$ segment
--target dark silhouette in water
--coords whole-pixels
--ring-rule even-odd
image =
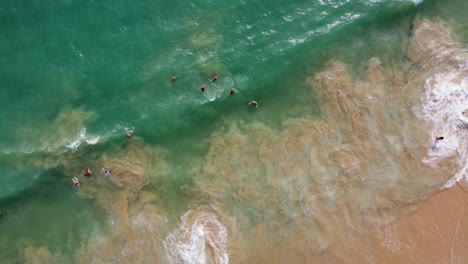
[[[77,177],[73,177],[72,179],[72,183],[73,182],[75,186],[80,186],[80,183]]]
[[[127,138],[131,138],[133,135],[134,131],[132,130],[128,130],[126,127],[125,129],[125,133],[127,137]]]
[[[217,80],[218,78],[218,74],[216,73],[217,74],[213,74],[210,80],[213,82]]]
[[[101,173],[105,176],[106,176],[110,175],[110,171],[107,167],[103,167],[101,170]]]
[[[257,108],[258,107],[258,103],[256,101],[252,101],[248,104]]]
[[[84,173],[82,174],[85,176],[91,176],[92,175],[92,171],[87,167]]]

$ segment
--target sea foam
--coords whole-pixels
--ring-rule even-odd
[[[165,239],[164,244],[167,253],[168,259],[170,263],[180,263],[193,264],[212,263],[225,264],[229,263],[229,257],[226,251],[226,247],[228,234],[227,228],[223,225],[215,214],[209,211],[203,210],[190,210],[182,216],[179,226]],[[208,256],[210,250],[214,255]],[[212,257],[211,261],[207,260]]]
[[[467,161],[468,155],[468,79],[460,76],[468,76],[468,72],[464,66],[457,70],[455,69],[447,73],[437,73],[426,79],[424,83],[425,93],[423,112],[424,118],[433,122],[434,126],[432,133],[432,139],[442,135],[444,140],[435,140],[428,152],[428,157],[424,162],[434,162],[455,155],[459,155],[459,169],[453,178],[446,183],[445,187],[448,188],[452,186],[462,178],[468,176],[468,165]]]
[[[420,54],[427,54],[422,64],[429,71],[423,82],[424,91],[422,113],[423,119],[431,123],[433,127],[431,135],[433,142],[428,151],[428,157],[422,160],[427,163],[434,163],[453,156],[458,156],[458,169],[455,175],[445,184],[444,188],[449,188],[464,177],[468,177],[468,57],[465,51],[459,47],[458,43],[450,34],[448,29],[439,24],[430,23],[422,20],[422,24],[415,33],[416,38],[421,38],[415,42]],[[437,141],[436,137],[444,137]]]
[[[65,145],[65,147],[69,149],[74,150],[78,149],[79,146],[84,142],[91,145],[97,144],[97,141],[98,143],[100,137],[99,136],[93,137],[87,137],[86,134],[86,128],[82,128],[79,133],[78,138],[73,141]]]

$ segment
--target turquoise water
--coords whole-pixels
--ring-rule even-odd
[[[418,6],[412,1],[348,1],[344,0],[312,1],[169,1],[165,0],[119,1],[21,1],[5,0],[0,3],[0,101],[3,111],[0,117],[0,167],[3,172],[0,178],[0,208],[5,214],[0,220],[0,258],[7,263],[25,262],[25,247],[44,247],[67,262],[83,262],[77,255],[95,238],[113,232],[112,219],[120,217],[110,201],[126,188],[124,180],[111,183],[98,173],[102,166],[110,166],[113,177],[127,173],[125,166],[139,183],[131,187],[128,198],[129,214],[137,215],[138,208],[131,206],[140,191],[154,195],[149,203],[157,209],[159,217],[168,219],[162,225],[158,249],[164,253],[162,241],[177,225],[180,216],[209,200],[194,171],[208,159],[212,136],[229,132],[233,121],[239,123],[239,130],[248,133],[246,126],[259,122],[275,131],[281,131],[289,120],[305,118],[319,119],[323,117],[322,101],[304,80],[322,69],[324,64],[331,59],[340,59],[350,64],[352,74],[361,75],[370,57],[379,56],[385,65],[403,65],[405,58],[403,49],[407,42],[411,23],[416,15],[438,16],[458,21],[460,35],[466,39],[462,29],[467,22],[461,14],[454,13],[454,6],[467,6],[464,1],[426,1]],[[248,220],[276,218],[272,215],[259,213],[264,203],[239,205],[237,198],[228,193],[221,200],[234,216],[244,215]],[[95,174],[92,179],[84,179],[79,173],[86,167],[91,167]],[[71,185],[70,178],[78,175],[83,183],[80,190]],[[135,133],[131,140],[124,137],[124,128],[134,129]],[[259,109],[250,108],[248,104],[252,99],[259,102]],[[213,73],[220,74],[217,82],[208,81]],[[90,193],[85,189],[94,184],[100,187]],[[205,94],[198,90],[202,84],[208,85]],[[235,96],[228,95],[231,88],[236,90]],[[112,198],[98,198],[100,192]],[[171,76],[177,76],[177,80],[171,84]],[[132,153],[129,148],[144,149]],[[260,194],[256,199],[270,199]]]

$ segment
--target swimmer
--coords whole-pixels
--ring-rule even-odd
[[[85,176],[91,176],[92,175],[92,171],[87,167],[84,173],[82,174]]]
[[[109,176],[110,174],[110,172],[108,168],[107,167],[103,167],[101,171],[101,173],[105,176]]]
[[[236,91],[233,89],[230,90],[230,95],[234,95]]]
[[[442,136],[436,136],[434,141],[431,147],[433,149],[435,149],[436,148],[438,144],[437,143],[445,138]]]
[[[171,80],[171,84],[176,81],[177,77],[178,76],[172,76]]]
[[[206,85],[204,84],[200,87],[200,91],[205,92],[206,90]]]
[[[80,186],[80,183],[77,177],[73,177],[72,179],[72,183],[73,182],[75,186]]]
[[[0,216],[1,218],[4,214],[3,211],[0,211]]]
[[[256,101],[252,101],[248,104],[257,108],[258,107],[258,103]]]
[[[217,74],[213,74],[210,80],[211,81],[213,82],[217,80],[218,79],[218,75]]]
[[[134,130],[128,130],[126,127],[125,129],[125,133],[127,137],[127,138],[131,138],[132,137],[134,132],[132,131]]]

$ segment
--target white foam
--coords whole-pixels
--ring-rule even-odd
[[[412,0],[412,2],[416,5],[418,5],[422,3],[424,1],[422,0]]]
[[[381,3],[387,1],[385,0],[366,0],[365,3],[372,5]],[[407,2],[411,2],[415,4],[413,5],[418,5],[422,3],[424,1],[422,0],[400,0],[398,1]]]
[[[424,1],[422,0],[399,0],[405,2],[411,2],[415,4],[413,5],[418,5],[422,3]],[[386,0],[368,0],[365,2],[373,4],[380,3],[384,2]]]
[[[80,146],[82,141],[85,139],[86,129],[86,128],[81,129],[81,130],[77,139],[73,141],[66,145],[66,147],[70,149],[75,150]]]
[[[86,128],[82,128],[79,133],[78,138],[73,141],[65,145],[65,147],[69,149],[74,150],[78,149],[79,146],[84,142],[91,145],[97,144],[100,138],[99,136],[93,137],[87,137],[86,134]]]
[[[211,247],[215,259],[208,263],[214,263],[225,264],[229,263],[229,257],[226,251],[228,232],[226,228],[219,220],[215,214],[204,211],[194,211],[190,210],[182,216],[179,226],[165,239],[164,244],[169,262],[172,263],[199,264],[207,263],[207,256],[205,246],[208,245]]]
[[[98,140],[99,142],[100,136],[95,136],[97,137],[87,139],[86,141],[88,145],[89,144],[92,145],[97,144]]]
[[[460,56],[452,58],[458,65],[451,66],[436,73],[426,79],[424,85],[425,92],[423,100],[423,118],[433,123],[434,127],[431,135],[434,140],[437,136],[443,136],[444,140],[435,140],[428,152],[428,157],[423,161],[427,163],[436,163],[441,160],[453,156],[458,155],[458,163],[459,169],[452,179],[447,182],[444,187],[449,188],[464,177],[468,177],[468,164],[467,160],[468,156],[468,60]]]

